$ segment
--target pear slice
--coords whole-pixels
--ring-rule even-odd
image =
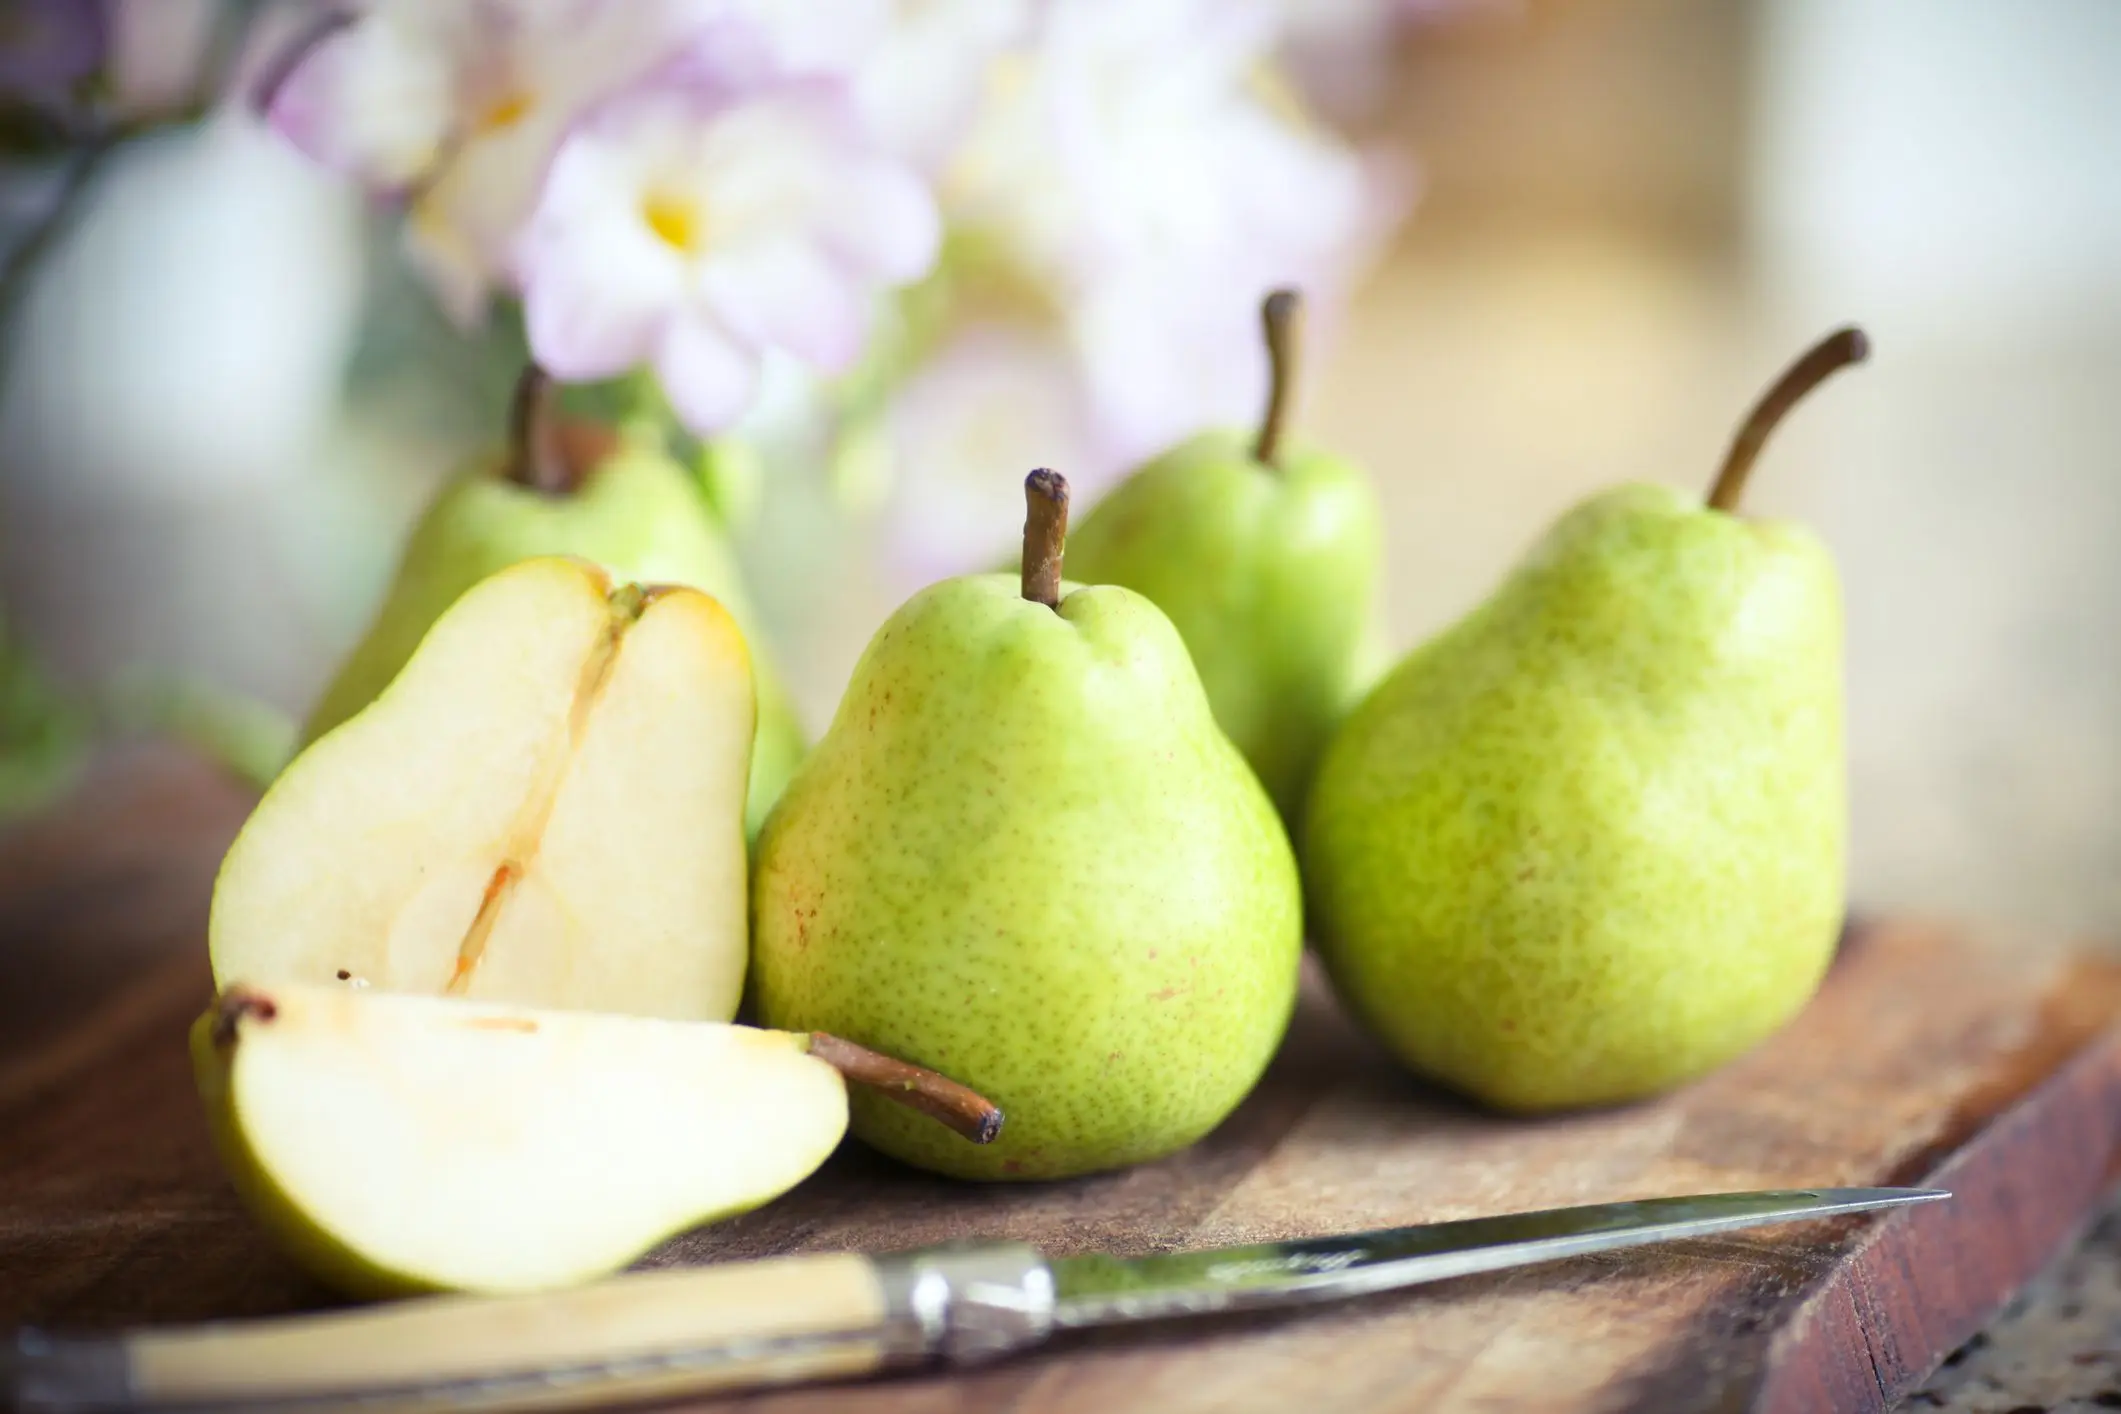
[[[809,1037],[732,1025],[546,1010],[292,985],[230,990],[193,1028],[193,1056],[220,1150],[240,1192],[296,1258],[336,1288],[362,1296],[425,1290],[527,1291],[579,1282],[621,1266],[666,1236],[767,1202],[811,1173],[835,1148],[847,1123],[846,1085],[835,1066],[808,1054]]]
[[[307,982],[687,1019],[729,1020],[740,1002],[748,947],[743,811],[755,713],[752,669],[741,631],[718,602],[698,590],[617,585],[587,561],[549,558],[524,561],[480,581],[438,619],[402,672],[370,706],[312,744],[273,784],[228,853],[216,884],[209,932],[216,981]]]

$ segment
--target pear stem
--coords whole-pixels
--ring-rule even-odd
[[[1736,509],[1752,468],[1769,435],[1795,405],[1836,372],[1865,360],[1869,353],[1869,339],[1859,327],[1845,326],[1826,336],[1795,361],[1760,398],[1737,433],[1707,499],[1708,507],[1729,513]]]
[[[1297,375],[1301,328],[1302,303],[1300,292],[1292,288],[1281,288],[1270,293],[1262,304],[1261,319],[1270,367],[1268,401],[1254,445],[1254,456],[1262,464],[1279,469],[1279,447],[1290,412]]]
[[[937,1073],[882,1054],[828,1033],[810,1033],[809,1053],[838,1069],[847,1080],[873,1088],[889,1099],[930,1116],[976,1144],[991,1143],[1001,1131],[1004,1115],[995,1105],[972,1090]]]
[[[277,1006],[270,998],[245,986],[234,985],[216,998],[213,1005],[212,1040],[216,1046],[224,1047],[234,1042],[238,1025],[246,1017],[254,1017],[261,1021],[270,1021],[277,1015]]]
[[[582,459],[576,456],[558,414],[556,386],[548,373],[535,363],[527,364],[515,385],[510,412],[510,450],[506,476],[518,484],[553,496],[568,495],[580,485]]]
[[[1064,476],[1043,467],[1030,473],[1025,482],[1027,510],[1021,560],[1021,597],[1057,610],[1059,605],[1070,490]]]

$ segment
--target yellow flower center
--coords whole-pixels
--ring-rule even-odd
[[[504,92],[486,106],[478,118],[475,128],[484,134],[499,131],[515,125],[528,115],[533,106],[532,95],[520,89]]]
[[[643,220],[655,235],[675,250],[688,255],[697,252],[705,239],[705,223],[698,204],[687,195],[661,190],[649,191],[643,200],[641,210]]]

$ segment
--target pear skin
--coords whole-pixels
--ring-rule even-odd
[[[1710,505],[1663,486],[1629,485],[1593,497],[1560,520],[1491,599],[1401,663],[1353,714],[1325,752],[1306,817],[1302,854],[1314,941],[1343,1001],[1409,1067],[1502,1109],[1531,1112],[1616,1103],[1660,1092],[1709,1072],[1780,1028],[1813,993],[1833,954],[1844,911],[1847,802],[1843,739],[1842,622],[1837,576],[1826,546],[1801,526],[1732,515],[1736,487],[1771,422],[1808,386],[1862,353],[1860,339],[1800,364],[1748,423]]]
[[[1268,299],[1263,316],[1275,371],[1269,410],[1261,433],[1207,432],[1156,458],[1106,494],[1073,535],[1067,551],[1071,574],[1085,583],[1118,584],[1144,594],[1172,619],[1196,665],[1217,722],[1244,754],[1293,829],[1319,753],[1361,689],[1381,554],[1380,513],[1367,477],[1357,466],[1312,448],[1288,445],[1282,428],[1293,396],[1296,304],[1293,291],[1279,291]]]
[[[1293,1008],[1301,943],[1299,887],[1288,842],[1267,794],[1216,724],[1176,629],[1150,601],[1121,587],[1060,585],[1057,536],[1050,555],[1027,552],[1025,576],[975,575],[928,587],[896,612],[867,647],[834,722],[761,832],[754,869],[753,994],[765,1025],[828,1031],[952,1075],[993,1099],[1010,1117],[995,1143],[972,1148],[865,1094],[853,1099],[855,1133],[886,1153],[945,1174],[984,1179],[1048,1179],[1143,1162],[1191,1144],[1219,1123],[1259,1079]]]

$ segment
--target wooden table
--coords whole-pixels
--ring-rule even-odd
[[[753,1215],[673,1241],[647,1259],[653,1265],[848,1247],[883,1250],[973,1234],[1031,1239],[1053,1252],[1164,1250],[1653,1194],[1764,1186],[1928,1182],[1954,1189],[1955,1200],[1869,1220],[1816,1223],[1485,1277],[1318,1310],[1081,1337],[985,1371],[755,1396],[752,1411],[1254,1409],[1557,1411],[1880,1411],[1964,1340],[2080,1225],[2121,1159],[2121,966],[2031,942],[1976,940],[1949,926],[1894,922],[1855,930],[1821,997],[1785,1034],[1706,1082],[1654,1104],[1542,1122],[1504,1121],[1411,1082],[1343,1022],[1314,977],[1282,1056],[1248,1104],[1204,1144],[1160,1164],[1072,1183],[1002,1187],[959,1185],[900,1168],[850,1145],[796,1194]],[[184,1055],[183,1028],[209,995],[202,934],[213,868],[250,802],[242,792],[174,752],[142,747],[105,762],[63,810],[0,835],[0,1321],[77,1328],[269,1314],[329,1300],[271,1248],[236,1204],[211,1159]]]

